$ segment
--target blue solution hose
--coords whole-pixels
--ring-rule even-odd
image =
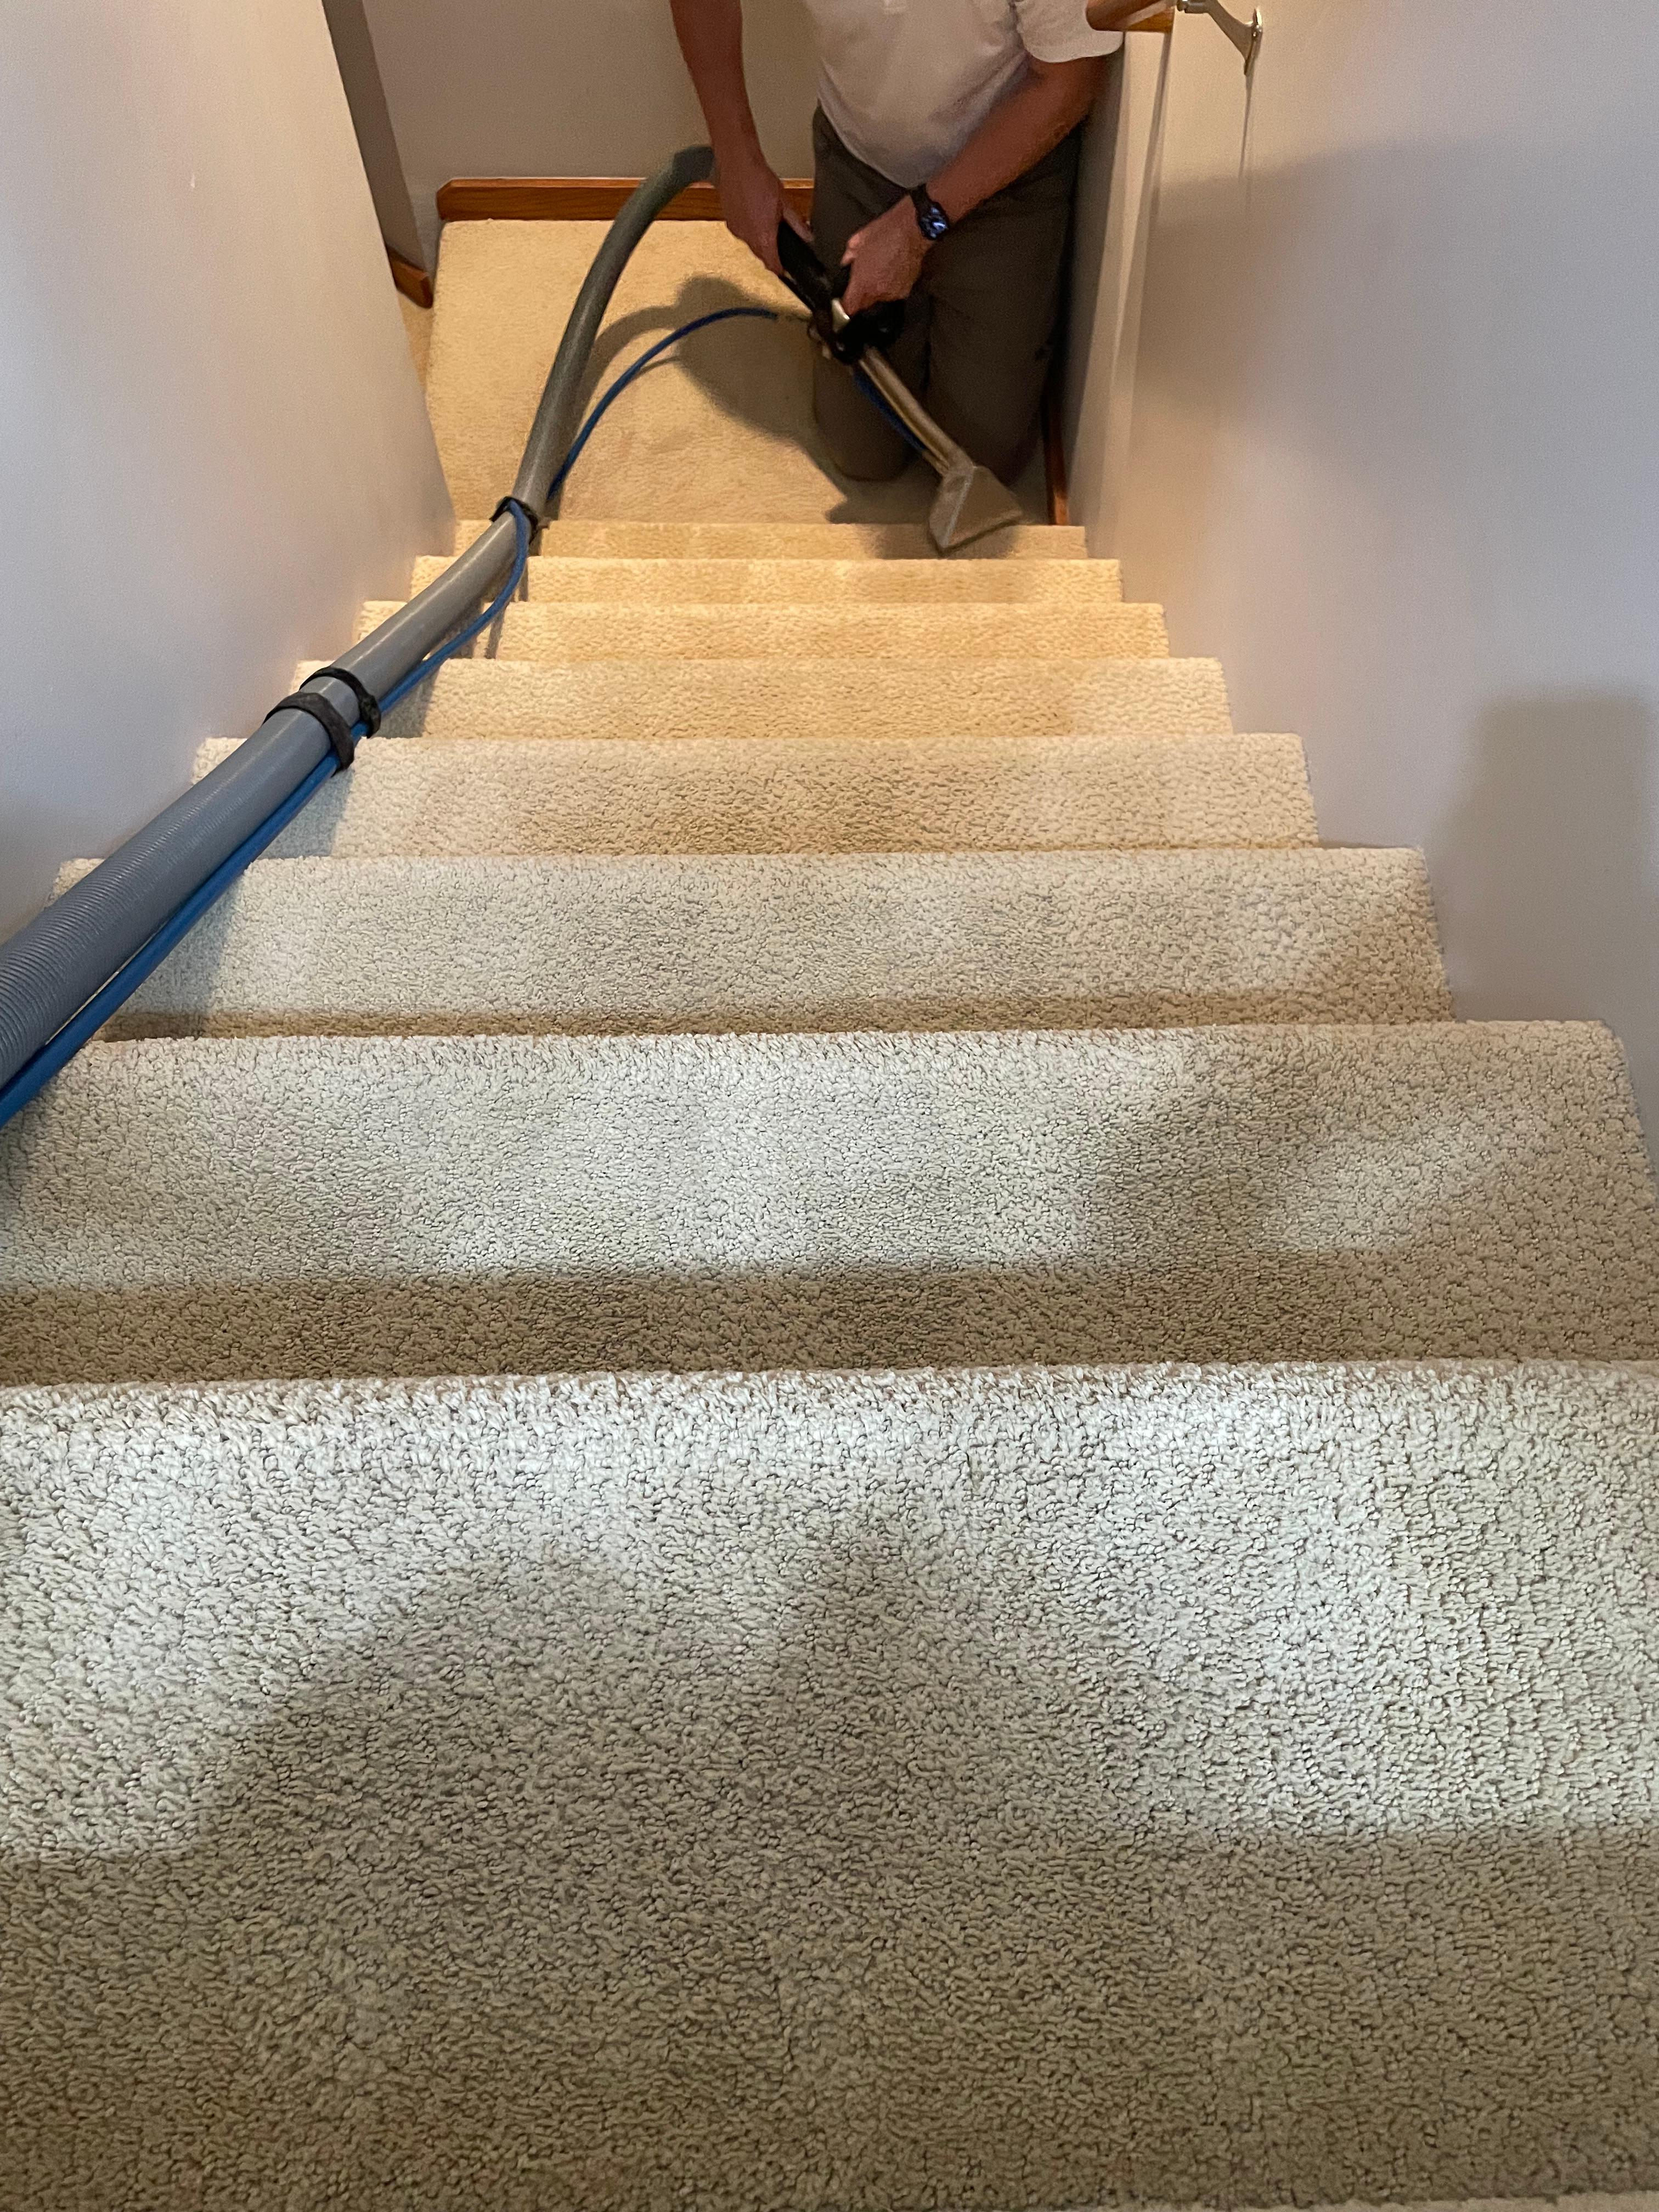
[[[331,752],[250,838],[233,853],[146,944],[0,1091],[0,1126],[28,1103],[142,984],[195,924],[339,768]]]
[[[0,1127],[30,1102],[156,969],[204,915],[342,766],[331,751],[244,842],[235,849],[58,1034],[0,1091]],[[508,580],[491,605],[393,686],[381,703],[383,713],[407,695],[503,612],[521,582],[528,556],[531,530],[522,509],[513,508],[517,550]],[[361,720],[354,726],[354,737],[367,733]]]
[[[854,382],[865,397],[912,450],[926,458],[926,449],[913,432],[890,404],[879,390],[864,374],[861,369],[855,367],[853,371]]]
[[[0,1091],[0,1126],[27,1105],[147,979],[198,921],[332,776],[343,770],[331,751],[265,821],[182,903],[150,939]],[[516,552],[506,582],[491,605],[417,665],[385,695],[380,703],[384,714],[433,677],[443,665],[500,617],[520,589],[529,558],[530,525],[523,507],[513,506]],[[652,346],[611,385],[586,417],[547,490],[549,498],[562,483],[608,410],[643,372],[678,341],[711,325],[735,319],[779,319],[773,311],[755,307],[718,310],[681,326]],[[354,726],[354,738],[368,734],[361,720]]]
[[[608,409],[649,366],[675,343],[702,329],[730,319],[755,319],[776,322],[780,318],[775,311],[750,307],[720,309],[689,322],[653,345],[612,383],[588,415],[549,488],[549,496],[561,486]]]

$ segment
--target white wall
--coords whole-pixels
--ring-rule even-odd
[[[1600,1016],[1630,1046],[1650,1133],[1659,1129],[1659,8],[1637,0],[1564,10],[1558,0],[1264,0],[1268,27],[1249,113],[1237,58],[1210,23],[1182,18],[1173,43],[1129,435],[1079,431],[1076,499],[1102,550],[1121,553],[1131,592],[1168,602],[1176,649],[1224,654],[1240,728],[1298,730],[1308,740],[1325,835],[1334,840],[1426,847],[1462,1012],[1469,1016]],[[1156,88],[1158,40],[1131,56]]]
[[[1085,130],[1075,212],[1064,398],[1064,428],[1073,516],[1086,524],[1097,550],[1115,545],[1121,488],[1127,471],[1150,231],[1161,145],[1169,41],[1161,36],[1132,33],[1109,63],[1102,93]]]
[[[428,250],[436,243],[434,196],[441,185],[456,176],[641,175],[704,133],[699,109],[677,46],[666,0],[364,0],[416,214]],[[810,122],[817,73],[809,22],[798,0],[747,0],[745,27],[750,94],[764,146],[781,174],[811,174]]]
[[[402,590],[416,550],[448,543],[449,508],[319,0],[16,0],[7,14],[0,92],[0,932],[38,907],[62,858],[105,852],[185,786],[194,746],[208,734],[245,734],[289,685],[296,658],[342,649],[361,599]]]

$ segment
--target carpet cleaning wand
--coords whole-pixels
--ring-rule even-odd
[[[825,354],[848,368],[936,472],[941,483],[928,518],[929,536],[942,556],[1024,519],[1024,509],[995,476],[975,462],[939,427],[901,379],[883,349],[895,341],[902,321],[902,302],[887,302],[849,317],[839,297],[852,273],[845,267],[832,279],[810,245],[786,222],[778,228],[778,249],[786,282],[809,311],[814,337]]]

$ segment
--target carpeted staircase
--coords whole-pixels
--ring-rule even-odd
[[[1297,741],[1235,733],[1217,665],[1170,658],[1161,611],[1123,602],[1116,568],[1036,523],[949,564],[925,557],[920,479],[863,498],[830,479],[805,419],[799,330],[744,323],[705,334],[606,418],[515,607],[375,740],[0,1143],[0,1517],[7,1757],[0,1789],[0,2209],[823,2212],[1512,2198],[1659,2191],[1659,1212],[1618,1044],[1593,1026],[1454,1023],[1419,857],[1320,847]],[[447,236],[428,389],[457,501],[483,513],[511,477],[538,379],[599,234],[589,225],[468,225]],[[777,294],[714,226],[672,224],[646,241],[601,345],[607,372],[690,312]]]

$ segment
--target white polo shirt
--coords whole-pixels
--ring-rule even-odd
[[[851,152],[907,189],[929,178],[954,156],[1022,74],[1028,56],[1050,63],[1106,54],[1120,47],[1122,33],[1095,32],[1086,21],[1084,0],[805,0],[817,27],[821,66],[819,96],[825,115]]]

